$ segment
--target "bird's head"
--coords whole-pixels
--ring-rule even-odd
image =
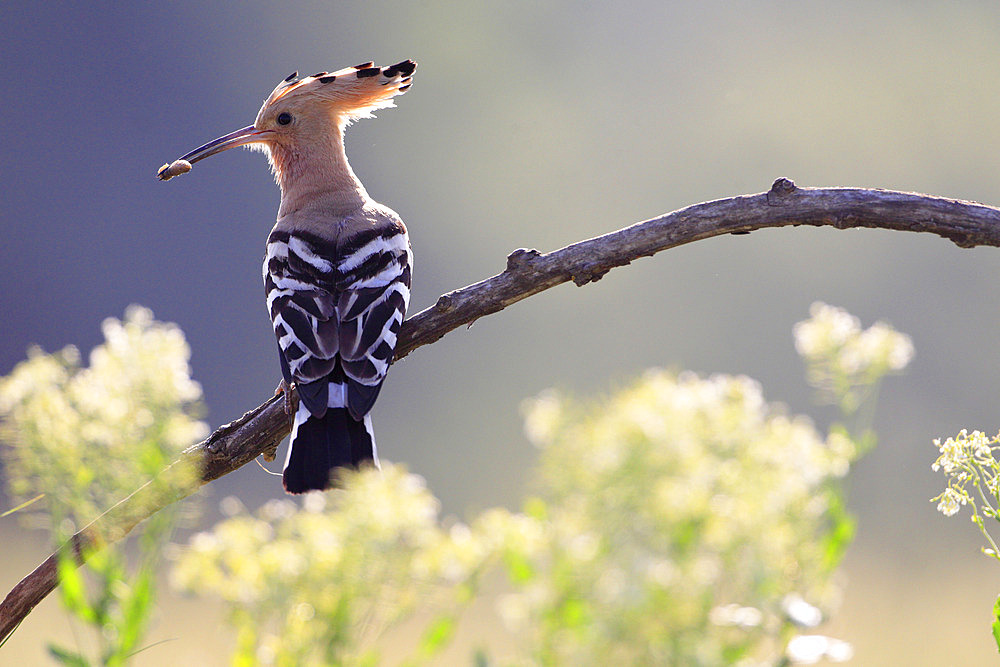
[[[280,82],[263,104],[253,124],[209,142],[159,170],[158,177],[163,181],[190,170],[190,165],[233,147],[246,146],[266,151],[280,185],[295,179],[298,172],[327,157],[324,153],[341,147],[343,128],[355,119],[370,117],[375,110],[393,106],[393,97],[404,92],[409,88],[416,65],[411,59],[386,67],[378,67],[370,62],[332,72],[323,72],[299,79],[297,71]]]

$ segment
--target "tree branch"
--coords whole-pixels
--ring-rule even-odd
[[[519,249],[509,255],[505,272],[439,297],[435,305],[411,317],[402,326],[395,356],[398,360],[421,346],[433,343],[452,330],[561,283],[572,281],[580,286],[599,279],[612,269],[676,246],[725,234],[744,234],[763,228],[803,225],[832,226],[841,229],[862,227],[933,233],[950,240],[961,247],[1000,246],[1000,209],[981,204],[897,191],[849,188],[799,188],[787,179],[777,179],[768,192],[701,203],[548,253]],[[280,399],[272,398],[236,421],[218,428],[209,438],[185,451],[180,460],[201,465],[201,485],[238,469],[261,454],[271,454],[291,429]],[[138,523],[163,507],[195,492],[195,488],[179,489],[165,497],[147,483],[75,535],[70,542],[81,563],[91,549],[121,539]],[[12,589],[0,605],[0,638],[5,637],[57,584],[57,556],[53,554]]]

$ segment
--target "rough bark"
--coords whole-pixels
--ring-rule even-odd
[[[964,248],[980,245],[1000,246],[1000,209],[982,204],[913,193],[861,188],[799,188],[784,178],[776,180],[768,192],[701,203],[545,254],[532,249],[517,249],[507,257],[507,268],[498,275],[440,296],[435,305],[407,319],[402,328],[395,356],[397,360],[421,346],[433,343],[454,329],[559,284],[571,281],[580,286],[599,279],[612,269],[672,247],[724,234],[746,234],[759,229],[797,225],[828,226],[844,229],[863,227],[937,234]],[[271,454],[291,429],[280,399],[272,398],[235,421],[218,428],[209,438],[183,452],[182,459],[195,460],[201,467],[203,485],[243,466],[261,454]],[[138,523],[163,507],[193,493],[197,487],[180,489],[168,496],[156,493],[148,483],[112,508],[72,538],[72,546],[81,563],[91,549],[121,539]],[[55,553],[12,589],[0,605],[0,638],[5,637],[57,584]]]

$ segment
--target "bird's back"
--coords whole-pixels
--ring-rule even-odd
[[[263,270],[268,307],[278,342],[284,380],[296,386],[301,402],[295,423],[315,430],[320,445],[306,447],[297,427],[293,435],[300,444],[301,467],[290,457],[286,465],[286,489],[295,490],[297,470],[310,472],[318,466],[313,458],[321,453],[329,468],[358,465],[358,459],[377,461],[369,415],[388,370],[409,299],[411,255],[405,226],[394,211],[371,201],[342,217],[319,208],[283,216],[269,235]],[[352,437],[330,444],[330,433],[348,434]],[[336,420],[336,425],[315,426],[318,420]],[[347,418],[346,424],[357,423],[358,428],[349,429],[338,426]],[[363,453],[353,451],[360,437]]]

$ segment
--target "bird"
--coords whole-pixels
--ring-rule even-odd
[[[262,271],[267,305],[278,347],[282,378],[275,393],[285,393],[285,412],[292,421],[290,443],[282,473],[284,490],[292,495],[339,485],[339,470],[379,465],[370,413],[386,377],[409,301],[412,254],[406,227],[397,213],[372,199],[348,163],[344,143],[345,128],[357,119],[372,117],[374,111],[394,106],[393,98],[409,90],[417,63],[408,59],[382,68],[371,62],[301,78],[296,71],[281,81],[265,100],[253,124],[214,140],[161,167],[157,175],[162,181],[190,171],[193,163],[237,146],[265,151],[281,194],[277,220],[268,237]],[[298,397],[297,407],[291,398],[293,386]]]

